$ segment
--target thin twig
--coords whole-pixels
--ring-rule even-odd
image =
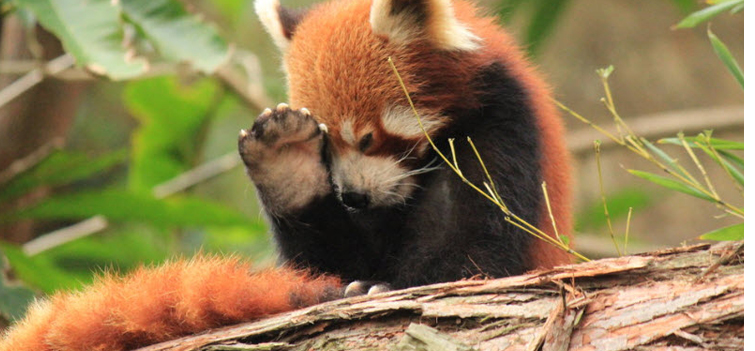
[[[46,74],[56,74],[72,66],[75,62],[73,57],[68,54],[64,54],[50,61],[41,68],[34,69],[1,90],[0,91],[0,108],[22,94],[35,86],[44,80]]]
[[[23,245],[23,250],[29,257],[77,239],[106,229],[108,225],[108,221],[104,216],[98,215],[77,223],[73,225],[59,229],[38,237],[28,242]]]
[[[163,183],[158,185],[153,188],[153,194],[156,198],[161,199],[184,190],[230,170],[241,164],[241,159],[235,150],[209,162],[203,164],[191,170],[181,174]]]
[[[600,143],[597,139],[594,143],[596,161],[599,181],[599,185],[604,212],[604,215],[606,220],[609,231],[610,237],[614,244],[617,253],[620,257],[622,255],[615,237],[614,232],[607,205],[603,182],[602,169],[600,159]]]
[[[254,54],[243,51],[235,51],[232,57],[231,62],[236,64],[230,64],[220,67],[214,75],[224,83],[224,84],[242,98],[247,105],[255,109],[260,110],[273,105],[273,100],[266,94],[262,79],[262,71],[258,59]]]
[[[28,155],[11,163],[8,167],[0,173],[0,186],[7,183],[16,177],[32,168],[44,160],[53,152],[62,148],[64,144],[64,139],[61,137],[57,137],[46,143]]]
[[[172,195],[233,169],[241,163],[236,151],[234,151],[196,167],[152,188],[154,196],[159,199]],[[70,226],[56,230],[38,237],[24,244],[23,249],[26,254],[31,256],[79,238],[84,237],[102,231],[109,226],[106,218],[98,215],[82,221]]]

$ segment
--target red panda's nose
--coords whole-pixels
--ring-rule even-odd
[[[342,194],[342,200],[345,205],[357,209],[362,209],[366,208],[369,204],[370,200],[368,195],[360,192],[349,191]]]

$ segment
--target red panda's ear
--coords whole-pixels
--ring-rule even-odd
[[[450,0],[373,0],[370,16],[370,23],[374,33],[387,36],[390,41],[401,44],[424,38],[428,40],[439,49],[450,50],[473,50],[479,48],[481,39],[474,34],[463,24],[458,21],[454,14],[454,10]]]
[[[281,6],[278,0],[255,0],[255,10],[263,25],[281,51],[285,52],[293,36],[297,26],[306,13],[306,10],[292,9],[287,9]]]

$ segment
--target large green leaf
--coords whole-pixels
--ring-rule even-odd
[[[639,177],[675,191],[694,196],[712,202],[717,202],[713,198],[686,184],[679,181],[654,174],[636,170],[627,170],[632,174]]]
[[[691,28],[696,26],[711,19],[717,15],[725,11],[734,9],[744,4],[744,0],[730,0],[728,1],[722,1],[699,11],[693,13],[686,17],[675,26],[675,28]]]
[[[30,10],[36,16],[40,24],[58,37],[61,41],[66,51],[76,59],[77,64],[82,65],[97,73],[106,75],[113,79],[127,79],[141,74],[147,70],[146,62],[129,59],[129,48],[123,46],[124,38],[120,20],[121,13],[116,1],[106,0],[13,0],[19,8]]]
[[[194,161],[202,139],[201,131],[204,124],[209,118],[219,89],[216,83],[209,79],[205,79],[189,84],[182,84],[176,77],[161,77],[150,79],[130,82],[124,93],[124,101],[130,113],[140,121],[140,126],[133,136],[132,158],[129,173],[129,188],[138,191],[150,191],[154,186],[173,178],[191,167]]]
[[[737,62],[734,58],[726,45],[716,36],[708,29],[708,36],[710,40],[713,47],[714,51],[719,58],[725,65],[732,75],[738,82],[743,89],[744,87],[744,76],[742,71]]]
[[[212,27],[201,22],[198,17],[187,13],[180,2],[173,0],[122,0],[120,4],[127,17],[150,41],[158,50],[163,57],[170,60],[189,62],[196,68],[208,74],[214,72],[218,66],[227,59],[229,51],[228,46]]]
[[[113,221],[149,222],[158,225],[172,225],[187,226],[204,225],[227,226],[245,226],[256,227],[260,225],[250,220],[241,214],[218,204],[195,198],[187,197],[158,200],[148,194],[119,191],[101,191],[59,196],[50,198],[31,207],[0,215],[0,223],[23,218],[70,220],[76,220],[98,215],[102,215]]]
[[[15,178],[0,189],[0,201],[22,195],[40,186],[56,186],[68,184],[75,181],[81,180],[108,169],[124,161],[127,155],[126,150],[122,150],[95,157],[82,153],[74,152],[56,151],[36,166]]]
[[[742,224],[738,224],[717,229],[702,235],[698,238],[705,240],[723,241],[727,241],[744,240],[744,223],[740,223]]]

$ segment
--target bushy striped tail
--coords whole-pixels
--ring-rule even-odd
[[[225,258],[198,256],[189,260],[179,260],[154,268],[142,268],[124,277],[107,274],[97,279],[94,284],[79,292],[59,293],[46,300],[37,301],[30,309],[26,318],[9,329],[0,342],[0,351],[21,350],[57,351],[80,350],[128,350],[164,341],[216,327],[239,323],[341,297],[341,281],[334,277],[312,275],[306,272],[289,268],[278,268],[252,272],[252,265],[237,258]]]

